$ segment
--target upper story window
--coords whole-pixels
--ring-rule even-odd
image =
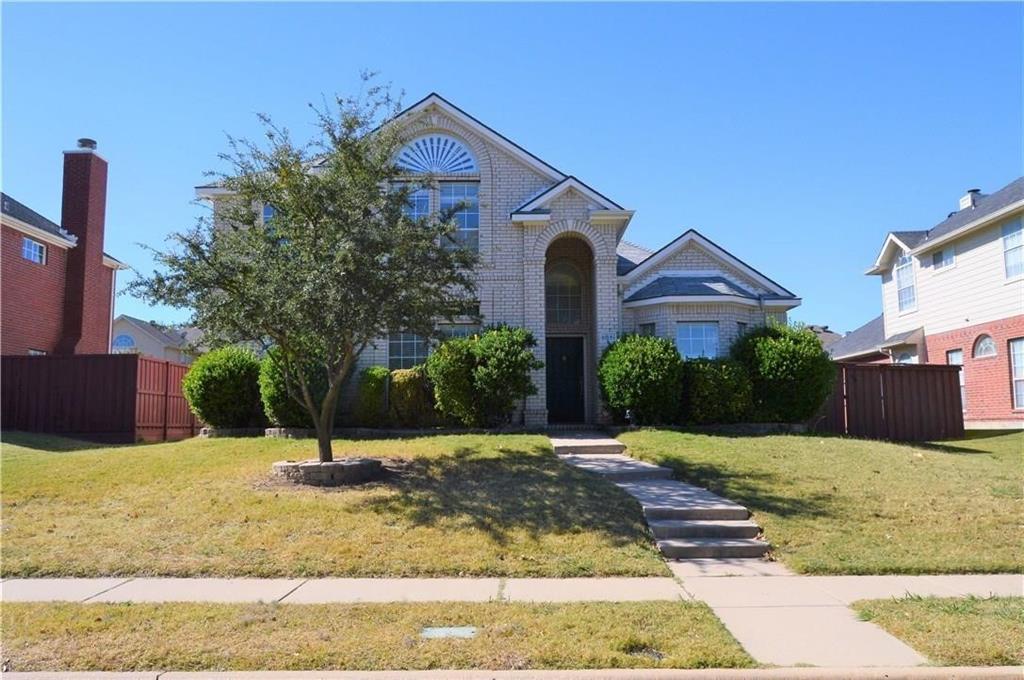
[[[132,336],[128,334],[119,334],[114,339],[111,347],[112,353],[135,353],[137,350],[136,342]]]
[[[997,355],[996,345],[992,337],[986,334],[987,335],[982,335],[976,340],[973,351],[973,358],[993,357]]]
[[[429,216],[430,212],[430,193],[428,189],[422,188],[412,191],[409,195],[406,206],[404,209],[405,215],[410,219],[415,221]]]
[[[38,264],[46,264],[46,245],[27,237],[23,237],[22,248],[22,258]]]
[[[717,322],[679,322],[677,326],[676,341],[677,350],[684,359],[704,357],[713,358],[719,355],[719,328]]]
[[[563,261],[555,263],[546,273],[545,286],[546,322],[554,324],[575,324],[581,322],[583,305],[582,298],[582,284],[579,272],[568,262]]]
[[[479,184],[474,182],[442,182],[440,186],[440,209],[442,213],[458,208],[453,217],[457,225],[456,231],[448,236],[453,246],[465,248],[473,252],[479,252],[479,226],[480,218],[478,194]]]
[[[431,174],[446,175],[478,172],[478,167],[475,159],[465,144],[449,136],[437,134],[430,134],[411,141],[399,152],[396,162],[398,167],[413,174]]]
[[[932,260],[933,269],[940,270],[955,265],[955,253],[954,248],[951,246],[949,247],[933,253]]]
[[[1011,278],[1024,275],[1024,233],[1022,229],[1023,221],[1019,218],[1003,226],[1002,230],[1005,276]]]
[[[895,270],[895,276],[898,298],[898,307],[900,312],[912,310],[916,307],[916,295],[913,258],[909,255],[905,254],[898,259]]]

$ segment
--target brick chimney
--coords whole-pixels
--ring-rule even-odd
[[[107,162],[96,153],[96,141],[84,138],[78,140],[78,148],[64,152],[63,197],[61,223],[64,229],[77,237],[77,245],[68,251],[66,275],[62,336],[55,349],[55,354],[108,353],[112,296],[113,271],[103,265],[106,190],[107,186]]]

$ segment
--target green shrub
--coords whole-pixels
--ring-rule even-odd
[[[749,416],[752,402],[752,388],[750,379],[744,366],[736,361],[728,359],[693,359],[684,361],[682,386],[682,421],[688,423],[707,424],[739,422]]]
[[[603,354],[598,369],[599,382],[606,402],[614,410],[619,418],[623,418],[627,410],[631,411],[635,422],[645,424],[674,422],[678,416],[682,374],[682,361],[673,343],[666,339],[652,336],[629,335],[621,338],[610,345]]]
[[[433,386],[435,403],[438,411],[442,414],[468,426],[476,425],[482,418],[481,410],[476,402],[473,372],[475,365],[474,342],[473,338],[452,338],[441,344],[428,358],[426,365],[427,374]]]
[[[201,356],[193,363],[183,379],[182,390],[191,409],[200,420],[213,427],[230,428],[259,427],[263,425],[259,388],[260,361],[251,350],[231,346],[211,351]]]
[[[313,428],[312,418],[304,406],[288,394],[276,349],[271,348],[261,362],[259,378],[260,395],[264,412],[269,422],[278,427]],[[310,361],[305,368],[306,379],[315,402],[318,405],[327,392],[328,384],[324,369]]]
[[[434,389],[436,405],[441,413],[471,427],[492,426],[508,422],[518,402],[537,391],[530,376],[532,371],[544,366],[533,354],[536,341],[530,332],[523,328],[509,327],[497,327],[467,338],[456,338],[443,343],[427,360],[427,372]]]
[[[752,383],[754,416],[759,420],[774,422],[802,422],[812,417],[819,409],[833,389],[835,369],[831,360],[814,334],[808,329],[774,324],[750,331],[735,342],[731,351],[732,357],[745,366]]]
[[[408,369],[398,369],[391,372],[388,397],[390,418],[392,423],[400,427],[422,428],[434,425],[437,421],[437,415],[434,406],[434,396],[424,366],[418,366]]]
[[[385,366],[372,366],[363,370],[360,375],[357,390],[356,401],[353,413],[355,424],[365,427],[383,427],[387,421],[387,395],[390,377],[390,371]]]

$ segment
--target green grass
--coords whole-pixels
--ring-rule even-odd
[[[662,667],[666,668],[753,667],[753,662],[705,605],[685,602],[650,603],[574,603],[570,604],[454,603],[326,605],[275,605],[177,604],[145,605],[5,603],[2,608],[5,654],[12,671],[273,670],[327,669],[352,670]],[[429,625],[467,625],[479,627],[476,638],[428,640],[419,637],[421,627]]]
[[[1024,664],[1024,597],[967,598],[933,598],[909,597],[901,599],[859,601],[853,605],[863,619],[874,622],[914,648],[935,664],[957,666],[1010,666]]]
[[[1024,507],[1021,490],[1024,433],[980,433],[966,440],[919,446],[820,436],[727,437],[658,430],[644,430],[620,435],[631,455],[674,468],[679,478],[707,488],[750,508],[781,560],[799,572],[821,574],[951,573],[962,572],[1018,572],[1024,569],[1024,548],[1019,527]]]
[[[403,576],[478,575],[519,576],[668,575],[650,539],[637,503],[610,484],[564,465],[553,456],[547,437],[523,435],[467,435],[335,442],[335,456],[360,455],[387,457],[392,471],[384,481],[340,489],[299,488],[270,482],[271,462],[315,455],[314,442],[276,439],[196,439],[175,443],[101,448],[57,438],[5,433],[2,451],[3,577],[142,575],[185,576]]]

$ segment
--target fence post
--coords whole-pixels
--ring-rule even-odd
[[[168,439],[169,402],[170,390],[170,362],[165,360],[164,363],[165,374],[163,399],[162,438],[165,443]]]

